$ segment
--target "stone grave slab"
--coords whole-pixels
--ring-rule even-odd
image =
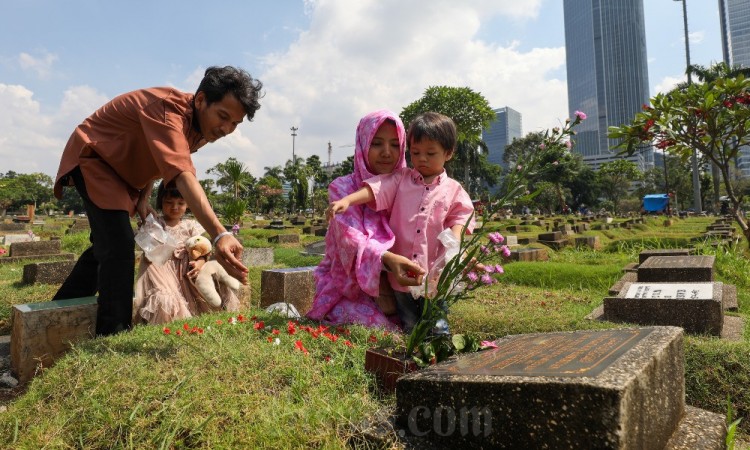
[[[524,449],[540,448],[559,449],[664,449],[685,415],[683,331],[675,326],[611,330],[532,334],[511,336],[496,341],[498,348],[465,355],[399,378],[397,385],[396,423],[405,434],[417,436],[440,448],[501,448]],[[718,432],[716,438],[723,439],[724,433]]]
[[[565,235],[571,234],[573,233],[573,229],[571,225],[569,224],[563,224],[556,228],[556,230]]]
[[[586,247],[595,250],[600,250],[602,248],[599,236],[585,236],[581,237],[575,237],[575,246],[578,248],[582,247]]]
[[[305,314],[310,310],[315,292],[315,284],[313,274],[315,266],[264,270],[261,274],[261,293],[260,306],[263,308],[275,303],[282,302],[293,304],[301,315]]]
[[[544,242],[557,241],[561,240],[563,236],[562,237],[563,233],[559,231],[556,231],[548,233],[543,233],[538,235],[538,241]]]
[[[20,262],[31,261],[41,261],[39,260],[48,261],[74,260],[76,256],[72,253],[59,253],[61,254],[41,255],[18,256],[16,257],[0,257],[0,264],[11,264]]]
[[[281,235],[272,236],[268,238],[268,242],[277,243],[298,243],[300,242],[298,234],[279,234]]]
[[[326,240],[322,240],[309,244],[305,245],[305,251],[300,253],[305,255],[312,256],[312,255],[319,256],[324,256],[326,248]]]
[[[315,236],[318,237],[325,237],[327,233],[328,227],[319,227],[314,233]]]
[[[26,224],[22,223],[0,223],[0,232],[8,232],[23,231],[27,228]]]
[[[623,268],[623,272],[630,272],[637,273],[637,272],[639,265],[638,263],[629,263]]]
[[[641,264],[647,259],[652,256],[689,256],[693,249],[686,249],[654,249],[644,250],[639,253],[639,264]]]
[[[61,246],[61,240],[47,240],[43,241],[24,242],[17,242],[11,245],[9,257],[26,256],[45,255],[60,254]]]
[[[544,261],[548,260],[548,255],[546,250],[541,248],[526,248],[522,249],[512,250],[509,259],[512,261]]]
[[[64,282],[75,266],[77,261],[67,260],[62,261],[40,262],[24,265],[23,270],[23,282],[27,284],[43,283],[46,284],[60,284]]]
[[[626,271],[621,278],[610,287],[608,291],[609,295],[618,295],[624,287],[626,283],[632,283],[637,281],[637,274],[633,271]]]
[[[519,243],[518,236],[514,235],[509,235],[505,236],[505,242],[503,243],[509,247],[514,247],[519,245]]]
[[[713,255],[701,255],[699,256],[653,256],[646,259],[638,268],[638,282],[709,282],[713,281],[713,269],[715,258]]]
[[[2,244],[8,246],[20,242],[27,242],[40,241],[40,238],[36,236],[32,236],[26,233],[21,234],[8,234],[2,237]]]
[[[648,325],[680,326],[688,333],[721,335],[724,320],[723,297],[723,282],[697,283],[651,283],[638,282],[625,284],[617,296],[605,298],[603,306],[603,320],[615,322],[625,322]]]
[[[31,380],[40,366],[45,368],[50,366],[70,348],[70,344],[93,337],[95,333],[97,306],[96,296],[83,298],[17,305],[13,306],[12,316],[13,320],[11,339],[11,367],[20,383],[25,383]]]
[[[244,248],[242,260],[244,265],[248,267],[269,266],[274,264],[274,249],[270,247],[265,247],[263,248]]]
[[[536,237],[519,237],[517,242],[521,245],[526,245],[530,244],[535,243],[538,241]]]
[[[736,286],[724,283],[723,286],[723,290],[722,299],[723,307],[725,311],[738,311],[738,307],[737,290]]]

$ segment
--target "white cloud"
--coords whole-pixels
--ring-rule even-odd
[[[666,76],[658,83],[654,87],[654,92],[652,92],[652,97],[658,93],[662,93],[667,92],[674,88],[678,84],[686,81],[686,76],[683,76],[678,77]]]
[[[23,52],[18,56],[18,63],[23,70],[34,72],[39,78],[44,79],[48,78],[51,74],[52,65],[58,60],[58,56],[51,53],[45,52],[39,57],[35,57],[27,53]]]
[[[0,157],[2,161],[1,172],[12,170],[19,173],[43,172],[53,177],[56,173],[62,151],[73,128],[94,110],[107,101],[106,97],[87,86],[73,87],[65,91],[61,105],[48,114],[43,111],[40,104],[33,97],[33,92],[23,86],[17,85],[8,85],[0,83],[0,104],[5,105],[0,110],[0,134],[3,138],[0,142]]]
[[[265,96],[253,122],[241,124],[233,135],[202,148],[193,158],[200,178],[205,175],[206,169],[232,156],[245,163],[256,178],[262,176],[264,166],[283,165],[292,155],[291,126],[299,127],[295,148],[296,156],[307,157],[317,153],[325,163],[328,159],[327,149],[329,140],[333,148],[332,162],[340,162],[352,153],[356,125],[363,115],[375,109],[389,108],[397,112],[420,97],[426,88],[433,85],[466,86],[484,95],[493,107],[510,106],[523,114],[523,133],[557,125],[567,117],[566,80],[553,77],[566,64],[564,47],[531,49],[523,52],[516,41],[504,46],[483,41],[476,37],[482,23],[498,16],[507,21],[533,19],[538,13],[541,1],[479,0],[463,2],[436,0],[428,4],[395,0],[306,0],[305,5],[311,23],[289,47],[264,57],[261,72],[252,74],[264,83]],[[0,143],[3,165],[19,172],[42,171],[54,176],[65,143],[74,127],[108,99],[91,87],[81,86],[68,89],[61,105],[42,108],[33,100],[31,92],[20,86],[6,86],[0,93],[3,109],[0,113],[0,135],[10,140]],[[196,67],[166,82],[192,93],[206,68]]]
[[[689,42],[692,44],[698,44],[702,43],[705,37],[705,31],[701,30],[699,31],[689,32],[688,35]]]

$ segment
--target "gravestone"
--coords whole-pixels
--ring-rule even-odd
[[[0,232],[8,232],[23,231],[27,228],[26,224],[22,223],[0,223]]]
[[[95,332],[97,305],[96,296],[75,299],[51,301],[47,302],[14,305],[12,315],[13,321],[11,337],[11,367],[20,383],[25,383],[32,379],[39,367],[49,367],[70,348],[70,344],[93,337]]]
[[[641,264],[647,259],[652,256],[689,256],[693,249],[686,249],[656,249],[642,250],[639,254],[639,264]]]
[[[508,235],[506,236],[505,237],[505,244],[509,247],[515,247],[519,245],[519,241],[517,236],[515,235]]]
[[[575,237],[575,244],[576,248],[586,247],[595,250],[601,250],[601,244],[599,236],[584,236],[582,237]]]
[[[675,326],[611,330],[550,333],[508,336],[495,342],[499,348],[464,355],[399,378],[397,385],[396,425],[400,427],[399,434],[431,448],[588,449],[677,449],[685,435],[702,437],[702,449],[723,449],[726,429],[723,415],[685,406],[683,331]]]
[[[77,261],[64,260],[65,261],[40,262],[24,265],[23,270],[23,282],[29,284],[41,283],[48,284],[59,284],[64,282],[72,270]]]
[[[543,233],[538,235],[538,242],[546,245],[553,249],[557,250],[568,245],[569,242],[565,239],[563,239],[563,232],[559,231],[555,231],[548,233]]]
[[[326,240],[322,240],[309,244],[305,245],[305,251],[300,253],[309,256],[324,256],[326,248]]]
[[[27,233],[22,234],[8,234],[3,237],[3,244],[7,246],[20,242],[27,242],[40,241],[39,237],[31,235]]]
[[[535,237],[519,237],[518,239],[518,243],[522,245],[527,245],[529,244],[536,243],[538,239]]]
[[[625,283],[617,296],[604,298],[602,319],[614,322],[626,322],[644,325],[666,325],[683,327],[687,333],[721,335],[724,320],[723,295],[723,282],[695,283],[651,283],[637,282],[635,283]]]
[[[60,254],[61,246],[61,240],[50,240],[42,241],[20,242],[13,243],[10,247],[10,257],[28,256],[47,255],[51,255]]]
[[[512,250],[509,259],[512,261],[548,261],[548,255],[546,250],[542,248],[524,248],[522,249]]]
[[[632,283],[637,282],[637,273],[634,271],[626,271],[621,278],[610,287],[608,291],[608,295],[618,295],[622,290],[626,283]]]
[[[715,260],[714,256],[700,255],[702,256],[652,256],[646,259],[638,268],[638,282],[709,282],[713,281],[713,268]]]
[[[310,226],[306,226],[302,228],[303,233],[308,234],[312,234],[314,235],[316,231],[322,228],[321,226],[311,225]]]
[[[298,243],[300,242],[298,234],[284,234],[280,235],[272,236],[268,238],[268,242],[275,243]]]
[[[274,264],[274,249],[269,247],[263,248],[244,248],[242,260],[244,265],[248,267],[269,266]]]
[[[264,308],[279,302],[290,303],[294,305],[301,315],[305,314],[310,310],[315,292],[315,284],[313,276],[315,266],[305,267],[263,270],[261,274],[261,292],[260,307]]]

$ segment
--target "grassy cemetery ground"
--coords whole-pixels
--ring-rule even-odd
[[[365,349],[399,337],[355,326],[322,330],[314,323],[288,324],[287,320],[251,307],[240,314],[216,314],[162,326],[140,326],[128,333],[81,343],[52,368],[44,371],[24,390],[0,401],[7,409],[0,413],[0,443],[11,448],[290,448],[301,447],[342,448],[356,443],[362,428],[375,413],[394,406],[395,398],[378,392],[374,379],[363,371]],[[452,330],[491,339],[513,334],[567,330],[615,328],[624,325],[586,320],[585,316],[600,304],[626,264],[637,261],[642,249],[689,247],[691,239],[702,234],[714,218],[677,219],[671,227],[664,227],[662,218],[653,218],[629,230],[622,228],[584,232],[601,238],[603,250],[549,250],[549,262],[508,262],[499,283],[476,292],[473,298],[456,305],[451,315]],[[687,404],[725,414],[729,398],[736,416],[743,418],[740,428],[745,439],[750,429],[750,333],[747,328],[741,341],[727,341],[712,337],[692,336],[685,338]],[[729,315],[750,316],[750,260],[745,242],[732,249],[699,246],[698,253],[716,255],[716,280],[737,286],[740,311]],[[0,334],[9,334],[11,305],[48,300],[57,289],[56,285],[22,285],[23,264],[4,264],[0,266]],[[323,238],[303,235],[301,245],[267,244],[267,237],[279,233],[275,230],[242,229],[241,237],[246,246],[274,246],[276,267],[314,266],[321,258],[299,255],[303,245]],[[505,226],[519,221],[485,223],[484,232],[496,230],[527,238],[546,231],[545,227],[523,226],[518,234],[505,232]],[[79,254],[87,245],[87,234],[63,235],[63,251]],[[252,268],[250,274],[254,302],[260,298],[260,274],[263,268]],[[42,237],[62,232],[51,227],[34,231]],[[300,227],[286,231],[299,233]]]

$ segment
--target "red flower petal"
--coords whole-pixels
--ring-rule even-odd
[[[163,327],[163,333],[166,334],[171,334],[171,330],[170,329],[165,327],[164,329]]]

